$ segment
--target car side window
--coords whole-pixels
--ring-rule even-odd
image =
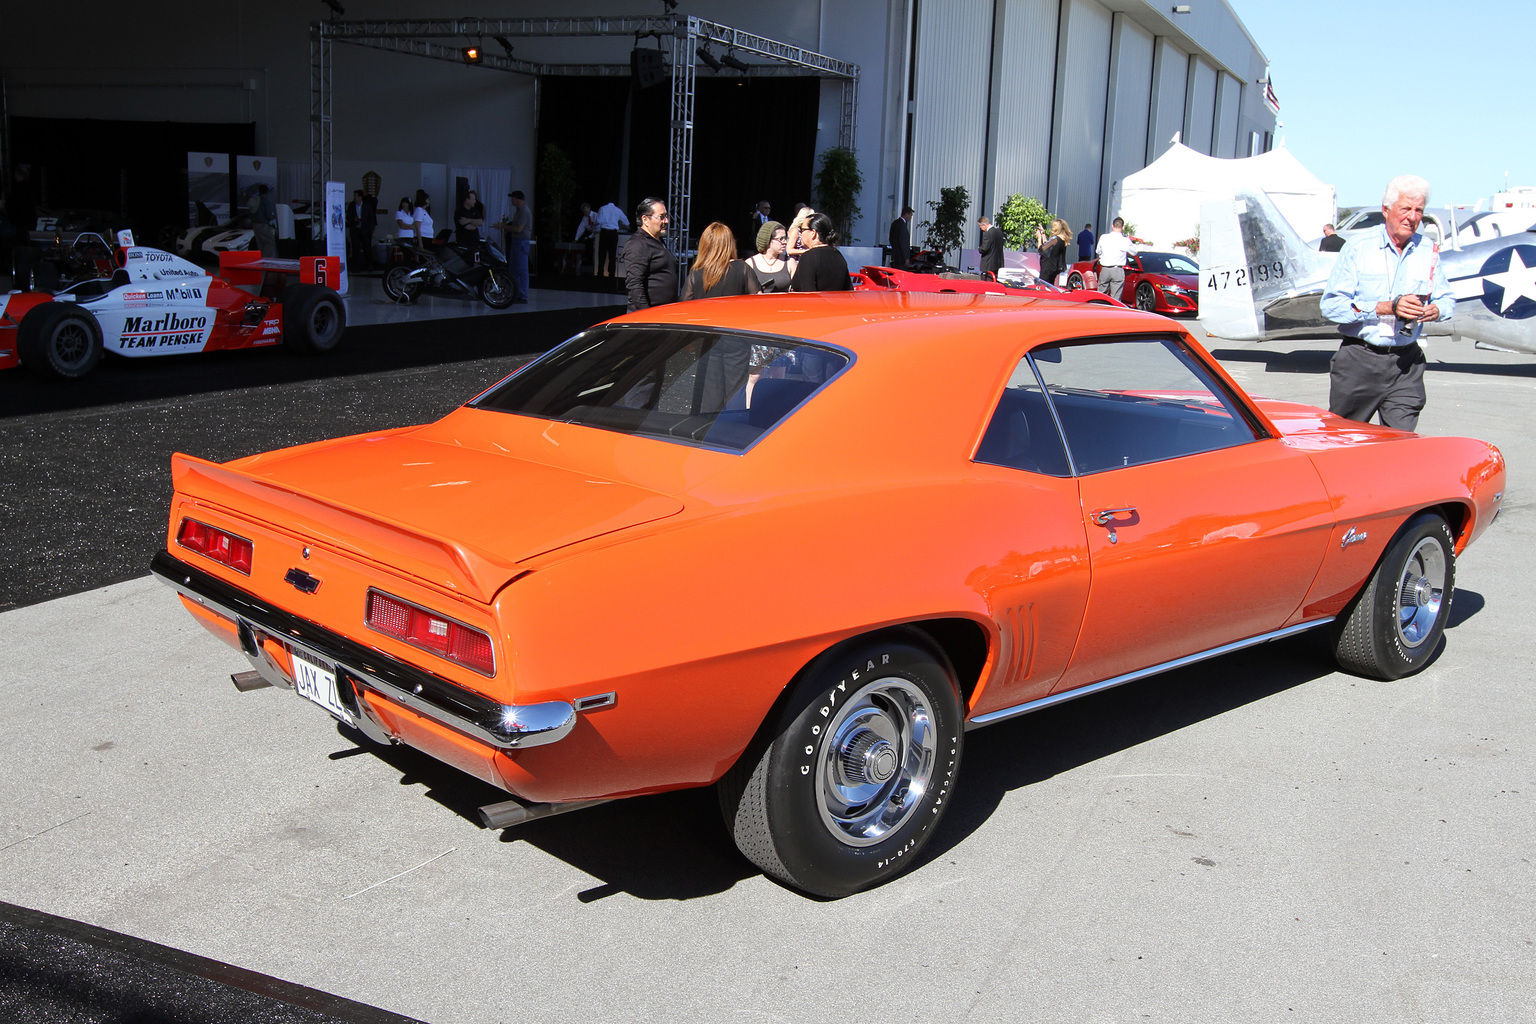
[[[1000,399],[973,461],[1055,476],[1071,476],[1071,470],[1061,438],[1046,400],[1042,387],[1027,359],[1021,360]]]
[[[1045,386],[1045,397],[1065,437],[1072,466],[1079,475],[1183,457],[1249,443],[1260,435],[1239,404],[1190,351],[1168,338],[1137,338],[1051,345],[1034,350],[1029,357]]]

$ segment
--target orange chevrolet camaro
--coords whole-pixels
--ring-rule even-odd
[[[1309,406],[1249,399],[1178,323],[1134,310],[1002,295],[872,293],[755,295],[675,304],[617,318],[576,336],[435,423],[305,445],[218,464],[176,454],[167,547],[152,564],[197,619],[251,661],[236,685],[292,689],[373,742],[409,744],[511,794],[480,812],[490,828],[626,796],[714,784],[739,849],[768,874],[808,893],[837,897],[889,879],[918,859],[952,796],[967,730],[1267,640],[1325,628],[1346,671],[1390,679],[1420,670],[1440,646],[1454,588],[1455,558],[1498,514],[1506,475],[1501,452],[1481,440],[1417,435],[1340,419]]]

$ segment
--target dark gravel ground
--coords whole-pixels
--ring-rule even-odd
[[[338,351],[316,359],[273,349],[139,360],[108,359],[83,381],[46,380],[23,369],[0,374],[0,611],[144,576],[151,555],[162,546],[171,491],[168,459],[176,450],[217,461],[315,440],[430,421],[441,416],[537,354],[593,323],[623,312],[616,306],[351,328]]]

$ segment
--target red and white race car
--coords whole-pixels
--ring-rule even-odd
[[[115,254],[116,267],[109,276],[80,281],[56,292],[15,292],[0,296],[0,370],[21,365],[57,377],[72,379],[89,374],[105,352],[137,357],[266,346],[281,343],[304,353],[323,353],[335,347],[345,327],[345,308],[338,293],[325,285],[328,257],[265,258],[258,252],[223,252],[217,275],[169,252],[136,245],[128,237]],[[282,280],[275,275],[297,275],[298,281],[280,290],[262,287],[264,280]]]

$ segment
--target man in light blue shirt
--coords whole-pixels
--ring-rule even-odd
[[[1343,342],[1331,362],[1329,407],[1333,414],[1366,423],[1376,414],[1389,427],[1414,431],[1426,400],[1423,378],[1425,359],[1419,340],[1425,322],[1450,319],[1455,303],[1439,259],[1438,247],[1417,232],[1430,192],[1429,182],[1414,175],[1402,175],[1389,182],[1383,200],[1384,224],[1345,243],[1334,266],[1321,301],[1322,315],[1339,324]]]

